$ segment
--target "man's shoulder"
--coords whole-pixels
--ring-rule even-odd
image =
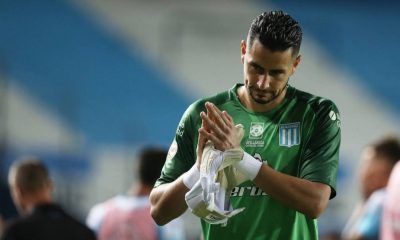
[[[35,240],[36,239],[49,239],[50,236],[54,236],[58,235],[61,237],[58,239],[65,239],[70,236],[78,234],[83,238],[80,239],[89,239],[87,240],[95,239],[94,233],[85,225],[71,216],[67,213],[63,211],[59,207],[56,211],[54,207],[51,212],[43,213],[34,213],[28,216],[14,220],[6,228],[2,239],[6,240],[11,239],[33,239],[32,236],[36,236]],[[44,228],[48,232],[41,232]]]
[[[86,224],[93,229],[96,224],[97,226],[97,222],[101,221],[106,214],[112,209],[116,200],[116,197],[112,197],[112,198],[96,204],[90,209],[88,216],[86,220]]]
[[[18,218],[17,218],[11,221],[6,227],[3,233],[2,240],[15,239],[30,239],[29,234],[33,234],[32,233],[37,231],[37,229],[41,228],[39,227],[45,225],[45,224],[42,219],[38,218],[36,218],[38,217],[33,215],[30,215]]]
[[[26,231],[30,226],[30,224],[27,224],[27,219],[25,218],[19,218],[13,220],[8,224],[4,230],[2,238],[1,237],[2,240],[13,239],[20,233],[22,233]]]
[[[327,98],[309,93],[301,90],[295,89],[295,91],[294,95],[298,102],[307,105],[312,111],[317,112],[325,110],[333,110],[334,112],[338,112],[338,109],[335,103],[331,100]]]
[[[383,205],[383,203],[386,197],[387,193],[386,188],[382,188],[373,192],[369,198],[368,199],[366,205],[368,205],[372,207],[374,207],[378,206]]]
[[[93,231],[87,226],[85,224],[78,220],[67,212],[65,212],[60,206],[60,215],[58,220],[57,218],[58,227],[54,228],[59,230],[65,232],[66,236],[70,234],[69,230],[74,230],[72,231],[76,232],[71,235],[80,234],[78,235],[84,239],[89,239],[87,240],[95,239],[95,235]],[[44,222],[46,227],[49,223],[49,222],[55,225],[56,223],[55,219],[51,218],[47,218],[45,222]],[[62,217],[61,212],[63,212],[63,216]],[[63,232],[59,232],[60,235]]]

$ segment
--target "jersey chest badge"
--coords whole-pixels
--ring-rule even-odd
[[[265,146],[265,142],[263,138],[264,137],[265,125],[263,122],[251,122],[248,139],[245,144],[246,147],[263,147]]]
[[[283,146],[290,147],[301,144],[300,143],[300,122],[294,122],[296,123],[280,124],[279,127],[279,146]]]
[[[250,127],[249,138],[252,139],[262,139],[264,131],[264,123],[260,122],[252,122]]]

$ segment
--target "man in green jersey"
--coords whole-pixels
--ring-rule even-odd
[[[150,196],[152,216],[157,223],[162,225],[179,216],[187,209],[185,195],[199,178],[198,167],[205,141],[211,140],[216,148],[222,151],[239,147],[243,149],[243,159],[234,166],[249,179],[233,189],[230,197],[234,209],[244,207],[244,211],[229,219],[226,226],[208,224],[202,220],[204,239],[318,239],[317,218],[325,209],[329,200],[336,195],[336,177],[337,173],[340,141],[340,119],[338,110],[332,101],[303,92],[288,85],[289,78],[295,71],[300,61],[299,51],[303,34],[298,23],[290,16],[280,11],[264,12],[252,22],[246,41],[241,41],[241,58],[244,68],[244,84],[237,84],[229,90],[195,102],[185,112],[178,127],[165,164],[161,174]],[[242,124],[245,132],[244,137],[240,140],[235,124]]]

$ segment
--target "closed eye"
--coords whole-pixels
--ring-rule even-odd
[[[280,76],[278,75],[283,74],[286,72],[283,70],[270,70],[269,73],[270,76]]]
[[[254,62],[250,62],[249,64],[252,69],[256,71],[256,72],[260,74],[264,73],[264,71],[265,71],[263,67],[262,67],[256,63]]]

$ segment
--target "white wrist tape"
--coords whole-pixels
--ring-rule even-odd
[[[239,171],[251,180],[255,180],[254,179],[257,175],[262,165],[262,162],[259,161],[249,154],[245,152],[244,151],[243,159],[240,161],[234,164],[234,165],[237,169]]]
[[[199,180],[200,176],[200,172],[198,168],[196,162],[189,170],[182,175],[182,179],[185,186],[189,189],[191,189],[196,183]]]

